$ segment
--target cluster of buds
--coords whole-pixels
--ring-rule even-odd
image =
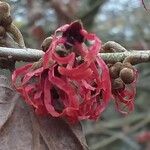
[[[84,29],[80,21],[76,21],[70,24],[68,24],[63,26],[57,29],[54,34],[43,43],[42,47],[44,51],[46,51],[44,55],[40,61],[32,64],[32,63],[15,70],[12,76],[12,80],[14,85],[18,92],[20,92],[26,102],[34,108],[36,113],[44,115],[50,115],[54,117],[58,117],[65,118],[71,122],[76,122],[80,120],[86,119],[90,119],[97,120],[103,111],[108,107],[109,101],[112,97],[115,99],[116,106],[119,111],[125,113],[125,111],[120,108],[120,103],[125,105],[130,111],[133,109],[133,101],[135,94],[135,88],[134,84],[136,80],[136,70],[128,63],[117,63],[113,65],[108,66],[98,54],[101,49],[101,41],[95,34],[89,33]]]
[[[126,114],[131,111],[133,111],[134,107],[134,102],[136,86],[137,75],[137,71],[129,62],[125,62],[121,63],[122,62],[118,62],[114,64],[109,66],[110,75],[111,79],[112,87],[112,95],[114,99],[116,104],[117,110],[124,114]]]

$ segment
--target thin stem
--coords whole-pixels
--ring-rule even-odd
[[[121,62],[125,60],[126,59],[132,63],[133,65],[146,62],[150,62],[150,50],[142,50],[138,51],[132,50],[130,51],[121,52],[109,53],[99,53],[98,57],[99,56],[101,56],[106,63],[110,63]],[[15,60],[18,61],[32,62],[37,61],[44,55],[44,52],[42,50],[32,49],[28,48],[24,49],[10,48],[0,47],[0,57],[10,58]]]

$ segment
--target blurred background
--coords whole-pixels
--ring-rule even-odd
[[[150,49],[150,0],[144,0],[147,10],[147,12],[142,4],[142,0],[5,0],[12,6],[12,15],[14,22],[20,29],[25,39],[26,47],[41,49],[41,44],[44,39],[52,34],[55,30],[55,29],[64,24],[69,23],[74,20],[81,19],[85,27],[88,31],[96,33],[104,43],[110,40],[115,41],[119,43],[128,49],[141,50],[146,50]],[[103,114],[97,122],[93,122],[89,121],[83,122],[84,132],[85,132],[88,144],[91,150],[150,150],[150,63],[138,65],[137,66],[139,73],[139,79],[137,89],[137,94],[135,102],[135,111],[125,118],[115,110],[113,100],[108,109]]]

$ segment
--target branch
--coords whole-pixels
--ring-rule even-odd
[[[29,48],[22,49],[16,48],[12,48],[0,47],[0,57],[8,58],[13,59],[17,61],[21,61],[30,62],[38,61],[42,56],[44,53],[42,50],[31,49]]]
[[[142,50],[138,51],[136,50],[132,50],[130,51],[121,52],[109,53],[99,53],[99,57],[100,55],[106,63],[110,63],[121,62],[125,60],[129,62],[134,65],[141,63],[148,62],[150,62],[150,50]]]
[[[106,63],[110,63],[121,62],[126,59],[129,58],[128,60],[133,64],[137,64],[145,62],[150,62],[150,50],[142,50],[138,51],[132,50],[130,51],[121,52],[111,53],[99,53],[99,57],[100,55]],[[32,62],[37,61],[43,56],[44,52],[42,50],[32,49],[28,48],[24,49],[8,48],[0,47],[0,57],[8,58],[13,59],[19,61]]]

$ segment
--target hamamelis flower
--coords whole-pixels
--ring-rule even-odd
[[[42,64],[38,69],[33,69],[33,64],[29,64],[20,68],[15,70],[12,76],[12,80],[18,92],[20,92],[26,102],[34,108],[36,113],[41,114],[48,115],[48,114],[54,117],[62,117],[67,119],[71,122],[75,122],[79,120],[88,119],[92,119],[96,120],[105,109],[107,107],[111,94],[111,86],[108,68],[104,62],[101,58],[97,56],[100,50],[101,46],[101,42],[98,37],[94,34],[88,33],[83,27],[79,21],[77,21],[70,24],[65,25],[56,30],[52,38],[51,44],[49,48],[46,52],[42,59]]]

